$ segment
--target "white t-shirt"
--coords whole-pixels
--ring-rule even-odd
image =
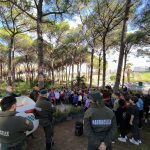
[[[60,93],[56,91],[57,92],[54,92],[56,100],[57,99],[61,98],[60,97]]]

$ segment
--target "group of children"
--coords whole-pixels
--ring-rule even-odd
[[[105,99],[104,97],[104,101],[106,105],[107,106],[113,110],[116,116],[117,123],[118,129],[120,133],[120,137],[118,137],[118,140],[121,142],[127,142],[128,136],[127,138],[128,133],[132,132],[132,138],[128,140],[135,145],[138,145],[142,143],[140,137],[139,130],[140,128],[141,130],[144,120],[146,124],[148,120],[148,116],[150,105],[150,88],[147,95],[143,95],[142,92],[133,93],[130,91],[125,90],[127,91],[118,92],[114,93],[109,90],[111,89],[107,89],[104,93],[105,97],[108,97]]]
[[[120,133],[120,137],[118,137],[118,140],[122,142],[127,142],[127,136],[130,131],[132,133],[132,137],[129,141],[134,144],[137,145],[141,144],[140,134],[139,133],[139,129],[142,128],[142,125],[145,118],[145,123],[147,123],[149,110],[150,106],[150,88],[147,95],[144,95],[140,92],[134,94],[126,89],[121,92],[116,92],[114,93],[110,86],[106,86],[106,88],[105,89],[100,91],[102,93],[104,102],[106,106],[113,110],[116,116],[117,123],[118,129]],[[55,105],[63,103],[67,104],[71,104],[75,106],[80,106],[84,107],[85,112],[90,106],[90,100],[88,96],[90,93],[90,89],[76,89],[72,90],[67,88],[62,88],[61,90],[55,89],[49,89],[48,96],[49,100]]]

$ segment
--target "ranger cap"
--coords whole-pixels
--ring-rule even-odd
[[[46,89],[41,89],[40,92],[40,94],[44,95],[42,94],[47,94],[48,92],[48,90]]]
[[[103,98],[99,91],[92,91],[89,96],[90,96],[91,99],[96,102],[101,102]]]

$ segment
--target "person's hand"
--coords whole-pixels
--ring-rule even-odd
[[[98,150],[106,150],[106,144],[103,142],[102,142],[99,147]]]

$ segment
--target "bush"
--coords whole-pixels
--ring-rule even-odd
[[[30,84],[25,82],[21,82],[16,85],[16,89],[15,90],[17,91],[13,91],[18,95],[29,95],[30,91],[31,91]]]
[[[69,109],[69,114],[77,114],[81,112],[81,109],[77,107],[72,106],[70,110]]]
[[[110,78],[111,81],[115,81],[116,77],[115,75],[111,75]]]

